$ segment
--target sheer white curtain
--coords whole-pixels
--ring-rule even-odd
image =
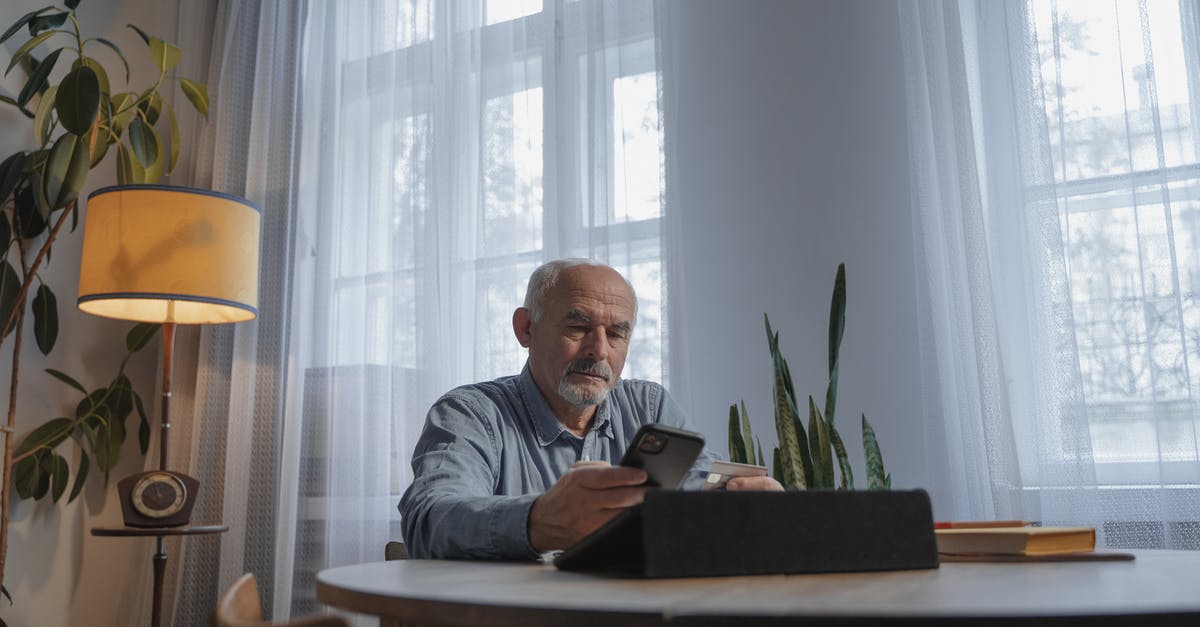
[[[1195,300],[1200,246],[1200,171],[1194,121],[1199,119],[1197,13],[1193,2],[1104,3],[1039,0],[996,2],[902,2],[898,3],[904,36],[914,188],[931,315],[924,331],[929,352],[925,367],[937,383],[930,387],[930,409],[944,427],[935,436],[951,451],[943,493],[950,504],[946,516],[1025,517],[1051,524],[1094,524],[1108,546],[1200,549],[1200,456],[1197,448],[1200,316]]]
[[[198,355],[191,443],[193,472],[205,481],[204,516],[232,526],[218,546],[193,541],[182,554],[189,584],[178,592],[177,624],[200,623],[199,607],[242,571],[256,572],[264,602],[277,619],[315,610],[314,575],[323,567],[382,559],[385,541],[400,538],[398,498],[411,479],[409,457],[430,403],[456,385],[518,373],[525,358],[511,331],[511,313],[521,303],[529,272],[546,260],[575,255],[607,262],[626,274],[639,294],[636,346],[625,376],[663,380],[667,377],[662,133],[653,4],[642,2],[579,0],[514,1],[386,0],[300,3],[265,1],[216,3],[209,81],[214,111],[196,181],[248,197],[264,206],[262,313],[255,324],[204,331],[192,350]]]

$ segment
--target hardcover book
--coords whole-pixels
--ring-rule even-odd
[[[1052,527],[1009,526],[938,529],[935,532],[939,554],[976,555],[1018,555],[1029,556],[1050,555],[1093,551],[1095,547],[1095,529],[1090,527]]]

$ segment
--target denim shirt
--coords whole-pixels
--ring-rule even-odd
[[[430,410],[412,458],[414,479],[400,501],[404,539],[411,556],[418,558],[534,559],[539,555],[528,540],[528,518],[534,500],[580,460],[601,460],[616,464],[641,425],[654,422],[695,431],[679,407],[660,384],[638,380],[620,380],[598,407],[590,429],[583,438],[569,431],[559,421],[537,387],[527,365],[519,375],[456,388],[439,399]],[[684,480],[683,488],[698,488],[716,456],[706,447]]]

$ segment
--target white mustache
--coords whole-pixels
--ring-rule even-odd
[[[581,359],[572,362],[567,366],[565,374],[579,373],[603,377],[606,382],[610,382],[612,375],[611,369],[604,362],[588,359]]]

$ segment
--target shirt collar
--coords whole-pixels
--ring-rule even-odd
[[[542,394],[532,377],[527,361],[520,375],[518,388],[524,405],[535,431],[539,445],[545,448],[565,433],[569,436],[577,437],[563,426]],[[601,432],[612,438],[607,394],[605,400],[599,405],[591,427],[592,431]]]

